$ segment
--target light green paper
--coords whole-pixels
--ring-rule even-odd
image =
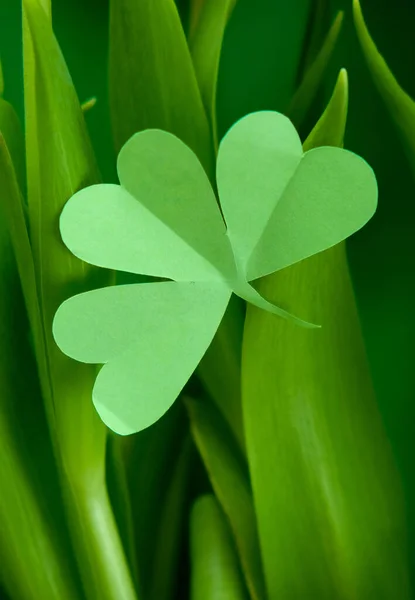
[[[103,267],[134,273],[168,278],[178,281],[208,281],[216,279],[232,278],[234,270],[234,261],[224,222],[217,207],[213,191],[206,175],[194,153],[173,135],[159,130],[147,130],[133,136],[124,146],[120,152],[117,165],[121,185],[99,185],[83,189],[68,202],[62,213],[61,224],[62,238],[71,251],[84,261]]]
[[[163,282],[127,285],[109,287],[78,295],[63,303],[57,313],[54,325],[54,334],[62,349],[68,356],[87,363],[106,363],[98,374],[93,393],[94,404],[103,421],[117,433],[124,435],[133,433],[151,425],[162,416],[177,397],[199,363],[217,330],[231,295],[230,289],[220,283],[182,282],[169,282]]]
[[[214,337],[232,293],[261,308],[312,327],[283,309],[268,302],[248,282],[299,261],[336,244],[363,226],[375,211],[377,200],[376,180],[370,167],[355,154],[334,148],[323,148],[303,154],[301,142],[293,125],[284,115],[266,111],[248,115],[231,128],[220,145],[217,169],[217,180],[224,220],[205,172],[193,152],[172,134],[159,130],[148,130],[134,135],[121,150],[118,160],[118,171],[121,185],[93,185],[78,192],[69,200],[62,212],[60,224],[63,241],[74,254],[85,262],[102,267],[170,279],[174,281],[104,288],[73,297],[62,304],[55,317],[53,331],[56,341],[65,354],[81,362],[105,364],[97,378],[93,393],[94,404],[103,421],[118,434],[129,434],[150,426],[170,407],[197,366]]]
[[[223,140],[219,149],[217,172],[217,179],[222,208],[228,228],[228,234],[238,260],[239,269],[248,281],[267,275],[329,248],[342,241],[362,227],[374,214],[377,204],[377,183],[372,170],[363,159],[346,150],[330,147],[317,148],[303,154],[301,140],[289,119],[278,113],[265,111],[249,115],[232,127]]]

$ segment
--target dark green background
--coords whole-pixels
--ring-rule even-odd
[[[415,409],[413,405],[415,394],[413,350],[415,333],[415,262],[414,243],[415,221],[415,185],[393,125],[373,85],[356,40],[351,19],[351,2],[328,0],[332,16],[339,7],[346,9],[346,19],[338,48],[331,64],[322,95],[327,99],[340,66],[348,67],[350,82],[350,113],[345,146],[363,155],[377,172],[380,191],[379,210],[372,222],[349,243],[350,261],[370,360],[380,405],[405,485],[410,517],[412,561],[415,566],[415,471],[412,463]],[[239,0],[226,36],[219,85],[219,123],[222,131],[237,118],[250,111],[267,108],[285,111],[295,85],[310,2],[305,0]],[[99,102],[87,117],[104,179],[109,181],[115,178],[114,159],[111,143],[106,88],[107,22],[107,0],[53,0],[55,29],[74,79],[81,101],[96,95]],[[414,63],[415,59],[415,1],[406,0],[362,0],[362,8],[373,36],[402,85],[415,97]],[[11,100],[22,116],[21,27],[18,0],[0,0],[0,47],[6,83],[6,97]]]

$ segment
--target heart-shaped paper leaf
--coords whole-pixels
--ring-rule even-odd
[[[167,411],[197,366],[217,330],[230,298],[230,289],[221,283],[179,282],[159,282],[108,287],[78,295],[63,303],[57,312],[54,324],[54,334],[62,349],[67,355],[87,363],[106,363],[99,373],[94,389],[93,398],[95,406],[102,419],[111,429],[120,434],[131,434],[154,423]]]
[[[135,273],[168,278],[181,281],[208,281],[214,279],[232,278],[234,268],[234,261],[225,226],[216,202],[213,190],[205,173],[195,154],[174,135],[159,130],[147,130],[133,136],[123,147],[118,158],[118,170],[121,186],[109,185],[97,185],[86,188],[74,196],[62,211],[61,230],[63,241],[73,253],[86,262],[108,268]]]
[[[365,161],[353,153],[333,147],[317,148],[303,154],[301,141],[292,123],[281,114],[265,111],[247,116],[230,129],[221,144],[218,157],[217,176],[220,198],[228,229],[228,234],[242,270],[249,281],[274,272],[337,244],[361,228],[373,216],[377,203],[377,186],[373,171]]]
[[[339,242],[365,224],[375,210],[377,198],[376,182],[372,170],[362,159],[346,151],[326,147],[303,154],[299,137],[290,121],[279,113],[263,112],[247,116],[232,128],[221,144],[218,159],[218,188],[226,226],[207,176],[193,152],[175,136],[159,130],[148,130],[133,136],[120,152],[118,166],[121,185],[95,185],[78,192],[68,202],[61,215],[61,231],[64,242],[75,255],[89,263],[108,268],[172,279],[168,282],[115,287],[89,292],[67,300],[57,312],[54,325],[55,340],[66,354],[80,361],[106,364],[98,375],[93,394],[96,407],[105,423],[116,432],[127,434],[148,427],[166,411],[178,395],[207,349],[220,323],[232,292],[268,311],[302,322],[285,310],[268,302],[250,285],[249,281],[321,251]]]

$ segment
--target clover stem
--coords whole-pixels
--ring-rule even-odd
[[[273,314],[281,318],[287,319],[299,326],[309,329],[315,329],[320,327],[320,326],[301,319],[290,312],[267,300],[250,284],[247,282],[236,282],[233,289],[236,294],[248,303]]]

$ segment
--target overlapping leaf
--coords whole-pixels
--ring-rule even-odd
[[[403,513],[399,486],[377,410],[346,259],[344,243],[264,279],[259,284],[259,290],[274,300],[281,295],[313,319],[323,323],[320,331],[306,332],[286,321],[273,319],[266,313],[248,305],[244,334],[242,370],[243,407],[247,450],[268,598],[315,598],[331,600],[335,598],[409,598]],[[346,72],[341,71],[331,101],[305,143],[309,149],[322,140],[325,144],[342,144],[346,125],[348,96]]]
[[[298,126],[302,123],[318,90],[336,45],[343,23],[344,14],[341,10],[337,15],[325,39],[319,52],[312,63],[307,70],[298,88],[293,97],[288,110],[288,114],[295,124]]]
[[[189,50],[176,5],[174,0],[139,2],[135,0],[110,0],[110,44],[109,67],[110,101],[115,146],[117,151],[136,132],[149,128],[160,128],[178,136],[195,151],[205,168],[210,172],[212,168],[212,145],[211,134],[195,74]]]
[[[52,337],[52,318],[59,304],[71,294],[90,288],[96,274],[107,282],[107,274],[78,261],[61,243],[58,226],[60,213],[68,198],[83,187],[100,179],[79,101],[65,61],[53,31],[50,15],[50,1],[22,0],[27,182],[30,236],[36,280],[36,288],[44,335],[44,358],[39,363],[48,418],[60,471],[70,531],[86,597],[96,599],[135,598],[135,592],[127,566],[107,494],[104,475],[105,461],[106,430],[89,401],[96,373],[95,367],[73,363],[59,351]]]
[[[216,498],[211,495],[199,497],[192,509],[190,530],[191,560],[191,587],[190,596],[192,600],[247,600],[247,594],[242,577],[239,563],[226,519]]]
[[[237,0],[208,0],[201,3],[193,3],[191,14],[191,26],[189,34],[189,43],[196,74],[203,102],[208,116],[210,120],[214,138],[215,146],[217,145],[216,102],[216,94],[220,57],[224,35],[227,24]]]
[[[360,5],[359,0],[354,0],[353,5],[353,10],[356,29],[361,46],[370,70],[374,79],[375,83],[385,102],[404,142],[413,172],[415,173],[415,102],[401,87],[388,66],[385,60],[378,50],[370,35],[365,23]]]
[[[252,600],[263,600],[265,596],[265,585],[261,561],[261,556],[255,511],[247,466],[230,435],[230,431],[216,409],[203,401],[197,401],[186,397],[185,402],[188,410],[192,435],[199,452],[202,458],[215,494],[227,518],[241,564],[243,575]]]

